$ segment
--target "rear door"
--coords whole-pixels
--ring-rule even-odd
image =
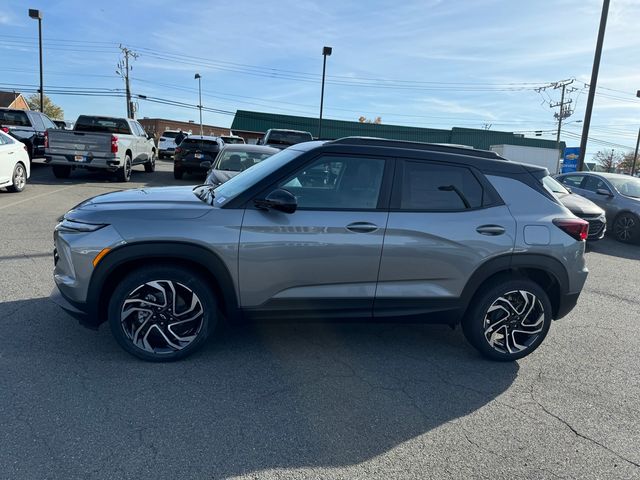
[[[133,143],[132,147],[133,151],[133,163],[143,163],[148,160],[148,156],[146,142],[146,135],[143,128],[135,121],[129,121],[130,126],[132,131],[133,139]]]
[[[375,299],[374,316],[400,316],[415,315],[420,317],[427,313],[454,311],[459,308],[462,290],[474,271],[484,262],[493,257],[513,253],[516,228],[514,219],[493,188],[479,172],[470,167],[424,160],[398,159]]]
[[[378,157],[330,155],[324,154],[312,160],[293,174],[280,180],[260,195],[261,199],[274,188],[284,188],[297,196],[298,208],[292,215],[272,210],[259,210],[249,205],[245,212],[241,233],[239,257],[239,286],[242,307],[257,316],[281,318],[285,316],[320,318],[352,316],[371,317],[383,239],[388,214],[387,207],[393,161]]]
[[[17,141],[9,139],[6,135],[0,135],[0,185],[8,183],[10,181],[17,158],[15,150],[16,149]],[[22,146],[21,142],[19,146]]]

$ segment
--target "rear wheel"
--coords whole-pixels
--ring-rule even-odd
[[[62,165],[55,165],[52,167],[54,176],[61,179],[69,177],[71,172],[71,167]]]
[[[552,307],[547,294],[539,285],[529,279],[508,280],[494,287],[489,287],[481,291],[474,299],[469,311],[462,324],[464,334],[468,341],[484,356],[493,360],[504,361],[512,361],[527,356],[539,346],[547,335],[552,319]]]
[[[202,277],[187,269],[168,265],[141,268],[128,274],[115,289],[109,301],[108,314],[111,331],[121,347],[128,352],[144,360],[159,362],[176,360],[186,357],[201,347],[217,323],[218,313],[215,298]]]
[[[616,217],[613,226],[613,234],[618,241],[626,243],[637,243],[640,238],[640,221],[637,216],[630,213],[622,213]]]
[[[156,161],[156,157],[155,150],[152,154],[152,155],[150,160],[144,164],[145,172],[150,173],[151,173],[155,171]]]
[[[6,188],[11,192],[19,192],[23,191],[26,185],[27,181],[27,175],[25,166],[21,163],[17,163],[15,167],[13,172],[12,179],[12,185]]]
[[[130,155],[125,155],[124,165],[118,169],[117,173],[117,177],[118,181],[123,182],[129,182],[131,178],[132,164]]]

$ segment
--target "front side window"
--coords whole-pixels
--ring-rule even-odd
[[[593,176],[587,176],[585,183],[583,188],[590,191],[595,192],[599,189],[604,189],[609,191],[609,188],[603,180],[597,177]]]
[[[329,156],[324,156],[315,160],[279,184],[279,188],[284,188],[296,196],[299,209],[373,209],[377,208],[382,182],[385,163],[384,159]]]
[[[41,118],[44,124],[45,129],[52,128],[58,128],[55,123],[52,122],[46,115],[42,115]]]
[[[402,176],[400,203],[400,208],[404,210],[443,211],[456,211],[481,207],[483,203],[483,188],[478,180],[468,168],[427,162],[405,161]]]
[[[37,130],[44,130],[45,128],[44,124],[41,117],[37,113],[33,113],[35,114],[32,114],[32,119],[33,125],[36,129]]]

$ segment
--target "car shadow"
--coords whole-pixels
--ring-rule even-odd
[[[587,243],[586,253],[594,253],[628,259],[633,260],[640,260],[640,245],[626,244],[618,241],[609,236],[607,236],[600,241]]]
[[[0,337],[5,382],[3,387],[5,412],[17,412],[5,417],[5,431],[16,432],[0,451],[0,463],[43,469],[25,476],[82,477],[95,470],[112,477],[124,472],[135,477],[153,470],[169,477],[221,478],[282,468],[346,467],[372,458],[434,429],[476,411],[506,391],[517,376],[519,364],[487,362],[466,345],[460,333],[443,326],[329,324],[253,325],[220,329],[203,349],[184,361],[157,365],[136,360],[118,348],[105,325],[97,332],[82,328],[46,298],[0,303],[0,319],[4,332],[13,332]]]

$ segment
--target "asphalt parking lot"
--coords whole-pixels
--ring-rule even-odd
[[[85,198],[124,187],[101,175],[74,172],[69,180],[56,180],[47,166],[35,164],[30,183],[22,194],[0,194],[0,478],[20,479],[75,478],[339,478],[343,479],[434,478],[548,479],[553,478],[608,479],[640,478],[640,302],[637,295],[640,276],[640,246],[625,246],[607,238],[591,247],[587,257],[591,273],[576,310],[553,326],[544,344],[534,354],[514,364],[486,362],[465,342],[460,331],[438,326],[376,325],[329,325],[251,326],[227,330],[186,361],[170,364],[149,364],[137,360],[119,349],[105,325],[97,332],[82,327],[47,299],[53,287],[52,230],[59,216]],[[174,181],[170,162],[160,160],[157,172],[148,175],[136,166],[130,187],[200,183],[198,176]]]

